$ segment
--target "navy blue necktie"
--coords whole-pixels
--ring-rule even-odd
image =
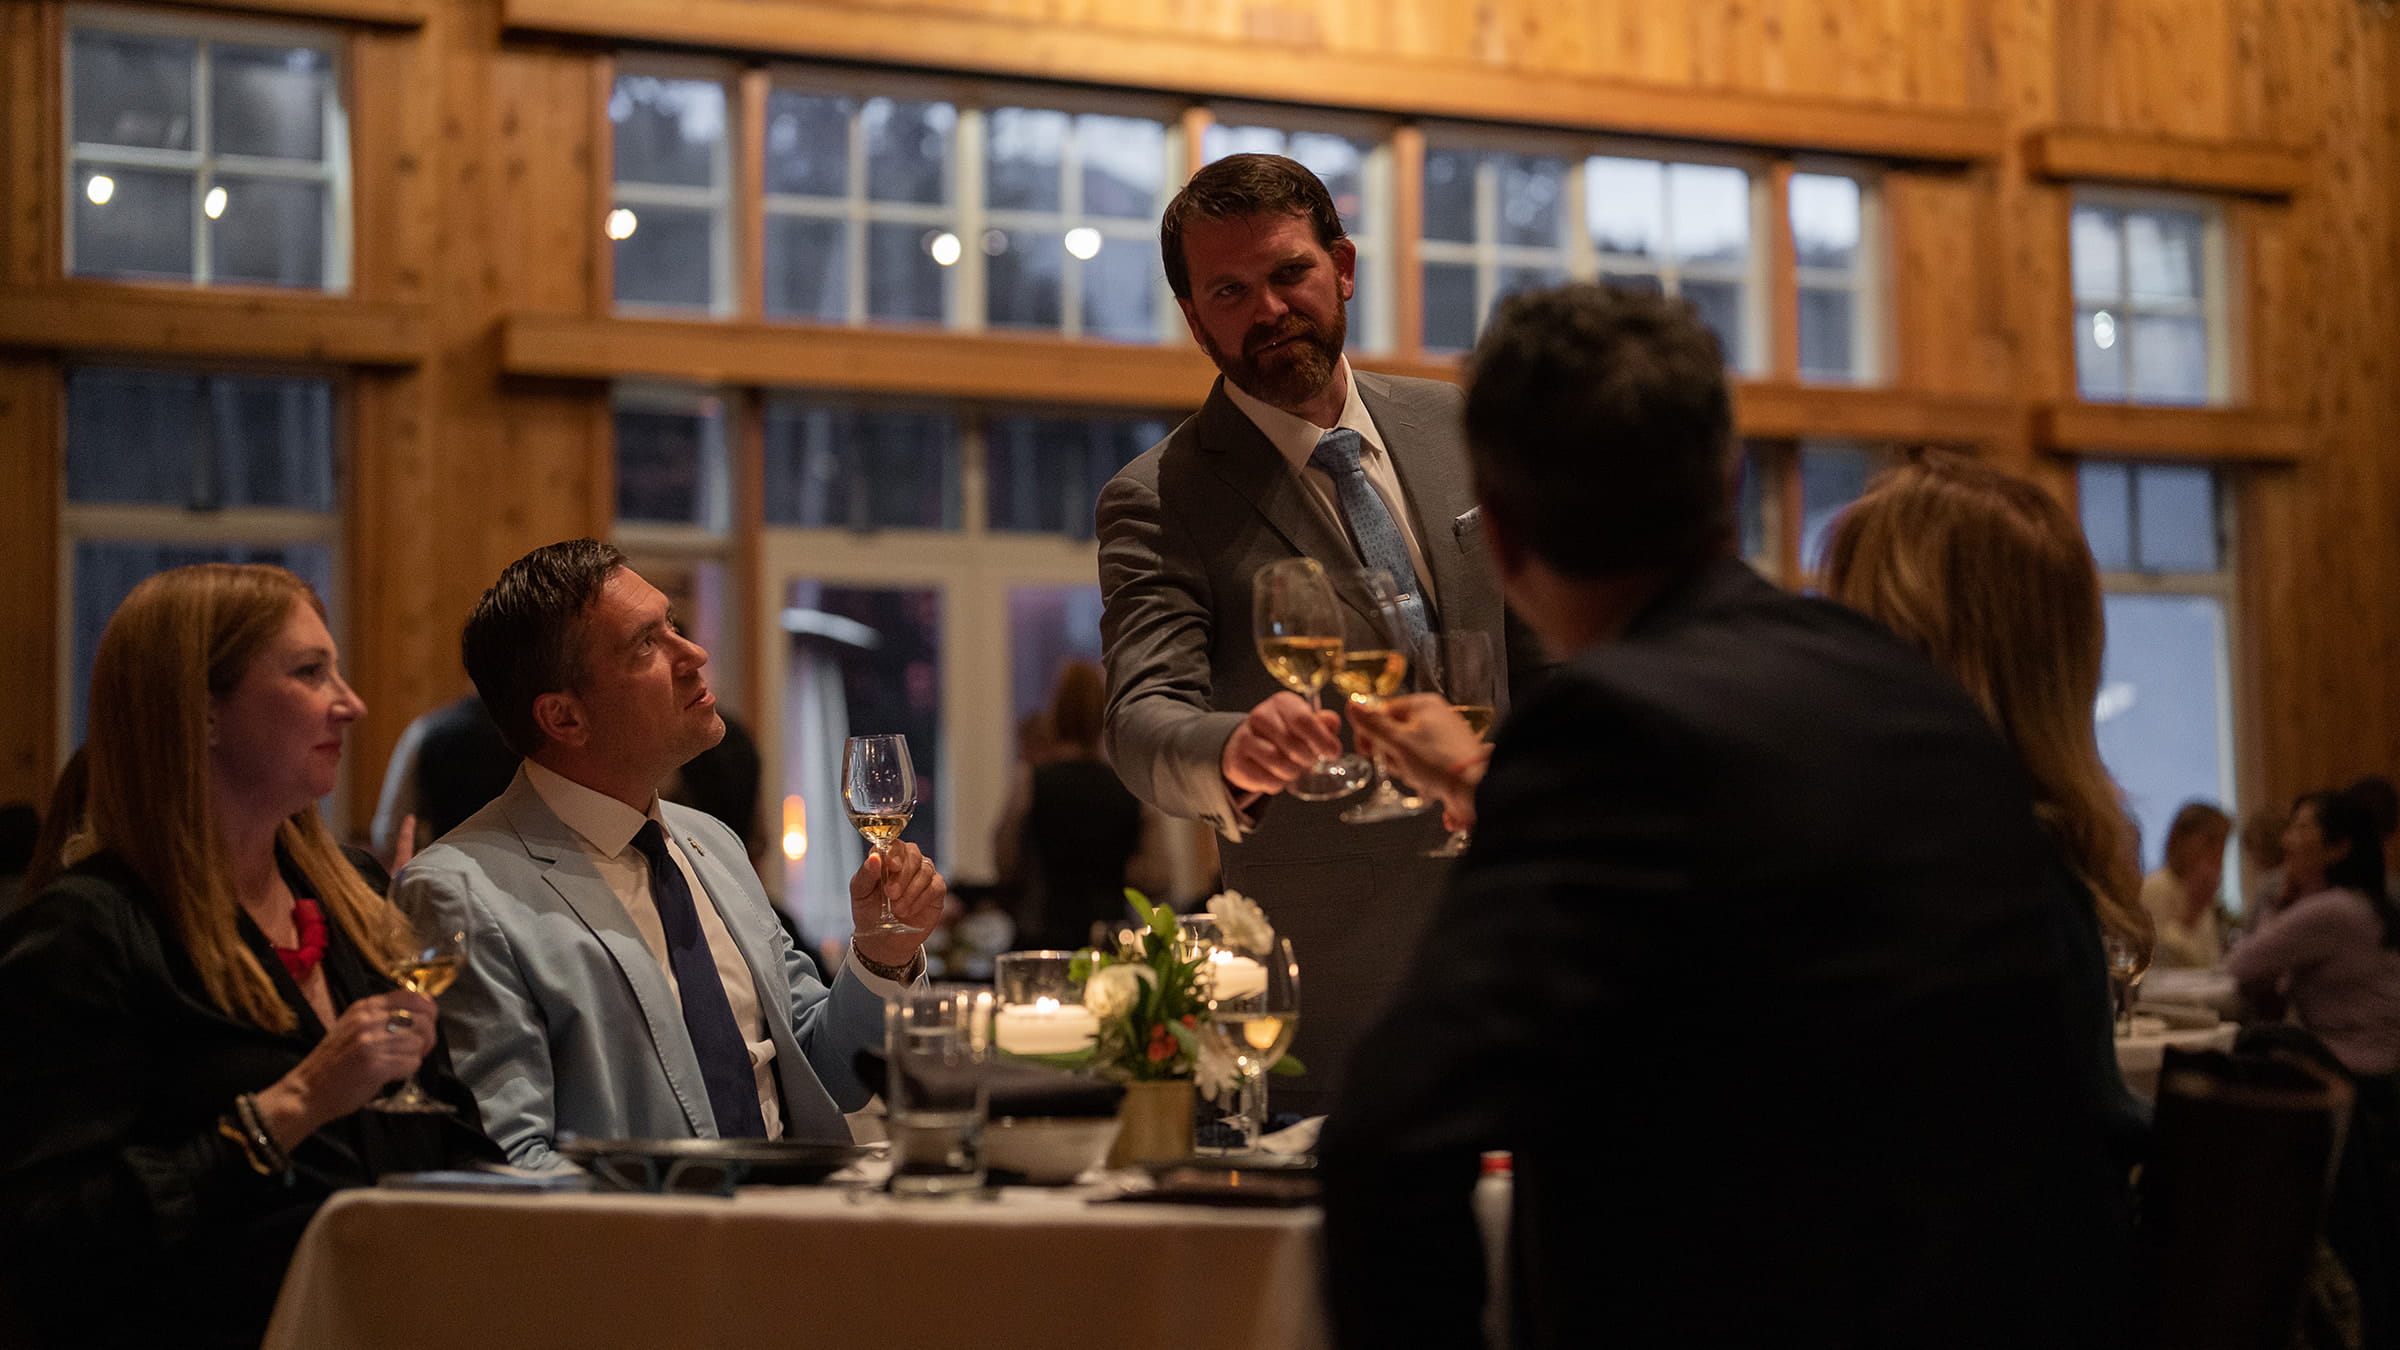
[[[632,841],[649,865],[652,897],[664,930],[671,968],[676,980],[686,1028],[700,1064],[720,1138],[763,1138],[766,1133],[754,1068],[699,920],[693,896],[681,869],[669,855],[661,826],[653,819],[645,823]]]
[[[1362,435],[1347,427],[1327,431],[1312,452],[1309,463],[1328,474],[1334,483],[1339,511],[1366,567],[1387,572],[1401,593],[1400,606],[1412,643],[1422,644],[1430,629],[1422,584],[1415,569],[1402,532],[1381,495],[1367,479],[1361,466]]]

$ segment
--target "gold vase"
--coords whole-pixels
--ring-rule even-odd
[[[1187,1158],[1194,1154],[1194,1083],[1189,1080],[1131,1082],[1119,1109],[1120,1129],[1106,1161],[1109,1167],[1122,1167]]]

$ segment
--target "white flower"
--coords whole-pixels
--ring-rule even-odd
[[[1212,1102],[1224,1099],[1239,1087],[1242,1076],[1238,1062],[1220,1038],[1212,1034],[1204,1033],[1198,1037],[1198,1055],[1195,1070],[1195,1083],[1201,1093]]]
[[[1095,1015],[1104,1019],[1119,1017],[1130,1011],[1145,995],[1146,987],[1155,982],[1155,973],[1146,966],[1130,963],[1120,963],[1108,966],[1094,973],[1086,983],[1084,998],[1085,1006]]]
[[[1207,901],[1206,910],[1215,918],[1224,941],[1232,947],[1262,957],[1272,951],[1276,934],[1259,906],[1237,891],[1227,890]]]

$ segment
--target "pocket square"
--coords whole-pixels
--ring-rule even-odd
[[[1476,527],[1479,521],[1480,506],[1475,506],[1453,518],[1453,535],[1462,535]]]

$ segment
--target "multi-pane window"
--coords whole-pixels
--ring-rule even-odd
[[[167,18],[134,11],[78,9],[66,38],[68,199],[67,272],[82,276],[341,291],[348,285],[348,145],[337,44],[320,30]]]
[[[615,542],[626,551],[633,569],[668,596],[685,633],[710,652],[710,683],[729,708],[739,705],[742,626],[732,598],[733,541],[728,443],[728,395],[678,386],[619,385],[613,396],[616,503]]]
[[[1875,272],[1866,228],[1874,216],[1866,209],[1867,185],[1854,176],[1825,173],[1793,173],[1789,180],[1789,213],[1796,265],[1799,374],[1803,380],[1848,383],[1870,382],[1879,375],[1878,308],[1873,287]]]
[[[1094,513],[1099,491],[1114,474],[1168,434],[1172,424],[1164,419],[1008,415],[991,417],[983,423],[989,528],[995,531],[1054,534],[1085,542],[1094,538]]]
[[[1571,162],[1558,156],[1429,144],[1424,163],[1422,267],[1423,344],[1427,350],[1451,351],[1469,348],[1492,306],[1509,294],[1564,282],[1572,273],[1570,234],[1576,213],[1570,198]]]
[[[82,365],[66,378],[66,485],[63,524],[69,547],[70,624],[66,744],[81,742],[92,661],[108,619],[136,583],[157,571],[198,562],[267,562],[286,566],[311,582],[330,607],[339,607],[334,568],[338,494],[334,386],[322,378]]]
[[[1672,163],[1596,155],[1583,164],[1586,231],[1597,259],[1598,278],[1612,285],[1642,287],[1690,300],[1721,340],[1729,367],[1752,370],[1764,363],[1753,358],[1763,336],[1751,313],[1758,287],[1753,284],[1752,177],[1745,169],[1717,164]]]
[[[2225,321],[2225,248],[2220,214],[2207,204],[2096,193],[2079,194],[2072,216],[2071,241],[2078,389],[2085,400],[2192,405],[2227,400],[2230,364]]]
[[[1167,193],[1167,126],[1150,118],[1002,106],[984,117],[986,217],[981,246],[986,256],[986,322],[992,328],[1031,328],[1131,341],[1158,341],[1162,327],[1156,227]]]
[[[854,405],[780,395],[768,399],[765,417],[764,514],[767,525],[820,529],[956,531],[961,523],[961,441],[957,419],[948,413]]]
[[[954,277],[966,251],[953,174],[959,113],[950,102],[850,95],[779,86],[768,95],[766,161],[765,311],[770,317],[853,323],[941,323],[954,312]]]
[[[1889,448],[1841,442],[1809,440],[1796,442],[1756,441],[1744,446],[1736,505],[1739,554],[1766,575],[1794,587],[1813,585],[1835,522],[1895,458]]]
[[[2185,801],[2205,799],[2232,810],[2237,798],[2230,643],[2233,609],[2232,569],[2218,475],[2208,467],[2085,461],[2077,474],[2082,524],[2102,576],[2107,637],[2102,684],[2095,711],[2100,750],[2141,830],[2145,868],[2160,866],[2167,827]]]
[[[1307,167],[1325,184],[1357,254],[1357,288],[1348,308],[1349,342],[1353,350],[1389,350],[1394,340],[1389,328],[1392,278],[1390,263],[1391,214],[1387,149],[1371,133],[1286,127],[1265,114],[1230,108],[1217,110],[1220,120],[1209,125],[1202,139],[1203,159],[1211,163],[1235,153],[1283,154]]]
[[[725,312],[732,310],[732,140],[727,86],[724,78],[679,76],[634,69],[617,77],[607,108],[613,130],[614,204],[604,228],[614,243],[614,294],[620,308]]]

